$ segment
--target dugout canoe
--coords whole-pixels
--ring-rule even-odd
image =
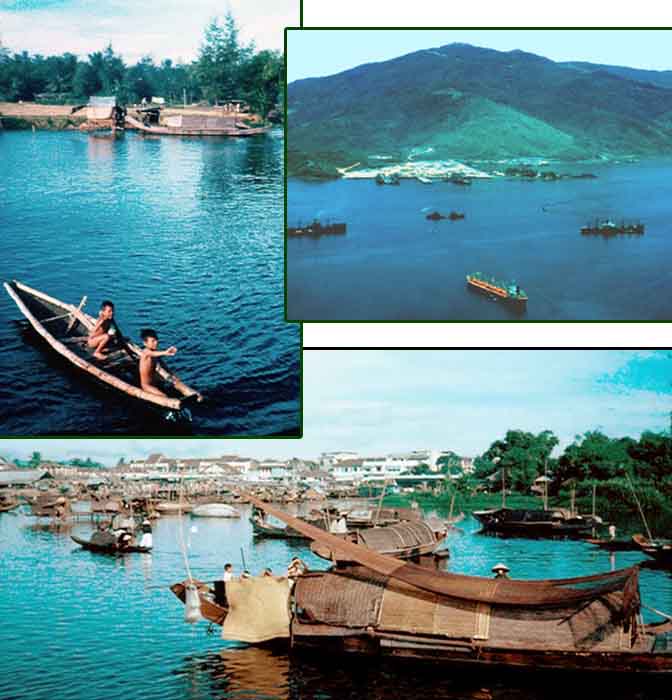
[[[53,350],[75,367],[97,382],[160,413],[169,422],[191,422],[190,405],[203,399],[198,392],[185,384],[159,362],[156,371],[160,381],[159,386],[168,396],[160,396],[144,391],[140,386],[138,368],[141,348],[118,334],[105,359],[100,361],[96,360],[87,345],[87,338],[96,320],[81,309],[86,299],[78,306],[66,303],[17,281],[4,282],[5,289],[33,328]]]
[[[95,542],[87,540],[71,535],[71,539],[85,549],[98,553],[115,554],[138,553],[149,553],[152,547],[144,547],[137,545],[129,545],[121,548],[114,542]]]

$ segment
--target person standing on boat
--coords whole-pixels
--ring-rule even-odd
[[[140,547],[152,548],[153,544],[153,540],[151,524],[148,518],[146,517],[142,520],[141,526],[142,536],[140,542]]]
[[[156,332],[152,329],[142,329],[141,336],[145,347],[141,353],[139,364],[140,379],[141,387],[144,391],[157,395],[166,396],[166,394],[154,385],[155,374],[156,370],[156,359],[163,356],[172,356],[176,354],[177,350],[173,345],[166,350],[158,350],[158,337]]]
[[[114,304],[107,299],[102,302],[98,318],[93,328],[90,332],[87,341],[88,347],[94,350],[93,357],[100,360],[105,358],[103,351],[110,342],[115,334],[116,330],[114,323]]]

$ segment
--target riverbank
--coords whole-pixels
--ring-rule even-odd
[[[46,105],[34,103],[20,103],[0,102],[0,122],[3,128],[9,130],[37,129],[44,130],[69,130],[78,129],[80,125],[86,121],[86,117],[83,112],[72,114],[73,105]]]
[[[9,130],[77,130],[87,121],[86,110],[79,110],[73,114],[74,105],[49,105],[30,102],[13,103],[9,102],[0,102],[0,122],[3,128]],[[232,115],[221,107],[188,106],[190,107],[166,107],[161,110],[162,117],[181,115],[212,117]],[[260,115],[246,112],[235,113],[238,119],[252,125],[257,125],[265,122]]]

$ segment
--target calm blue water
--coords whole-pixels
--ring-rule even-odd
[[[290,179],[288,183],[288,226],[318,218],[348,222],[347,235],[309,240],[288,239],[288,318],[306,320],[518,320],[505,306],[465,289],[465,274],[476,271],[516,281],[529,295],[527,320],[670,320],[672,314],[672,162],[658,161],[615,165],[583,165],[573,170],[596,173],[599,179],[538,182],[503,179],[476,182],[469,188],[446,183],[426,184],[404,179],[399,187],[377,185],[372,181],[339,180],[324,183]],[[639,219],[647,226],[644,237],[581,237],[579,227],[596,218]],[[424,216],[435,209],[447,215],[452,209],[466,213],[465,221],[427,221]],[[558,172],[572,172],[569,166],[553,166]]]
[[[452,698],[540,700],[565,697],[572,677],[548,681],[468,674],[456,677],[440,668],[348,658],[317,658],[291,654],[283,649],[259,649],[221,640],[216,633],[208,636],[206,622],[192,627],[183,622],[183,606],[166,587],[186,577],[178,540],[179,519],[170,516],[154,523],[154,553],[115,558],[83,551],[70,540],[70,533],[88,536],[92,525],[80,522],[70,530],[37,529],[34,518],[23,514],[1,514],[0,519],[0,641],[3,654],[3,672],[0,676],[0,698],[79,700],[87,698],[203,699],[218,698],[311,699],[363,698]],[[518,577],[563,577],[611,570],[610,554],[596,551],[582,542],[558,541],[505,540],[473,534],[475,521],[464,522],[465,535],[452,534],[448,541],[452,554],[450,565],[452,571],[486,575],[497,561],[504,560]],[[256,574],[269,565],[279,574],[296,553],[316,569],[327,565],[313,556],[306,547],[273,540],[253,544],[246,506],[241,520],[185,519],[185,536],[193,575],[206,581],[220,576],[224,562],[231,561],[240,572],[242,546],[248,568]],[[662,571],[643,570],[640,578],[644,602],[669,612],[672,607],[672,575]],[[639,680],[634,688],[611,690],[608,697],[620,699],[668,697],[668,687],[658,693]],[[619,568],[639,560],[635,553],[618,553],[613,564]]]
[[[143,325],[157,328],[163,346],[176,345],[179,353],[167,363],[188,383],[205,395],[207,402],[195,413],[194,433],[212,435],[297,433],[299,420],[300,328],[284,322],[282,221],[283,198],[281,133],[250,139],[159,139],[128,134],[116,139],[69,132],[0,132],[0,279],[17,279],[58,298],[76,304],[88,294],[87,311],[96,316],[101,299],[110,298],[116,303],[118,320],[125,333],[135,338]],[[0,433],[5,434],[155,434],[167,428],[146,422],[148,418],[64,369],[14,322],[22,316],[13,301],[0,289]]]

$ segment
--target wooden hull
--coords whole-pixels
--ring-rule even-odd
[[[4,284],[5,289],[33,328],[50,347],[72,366],[92,379],[122,395],[141,402],[145,406],[161,411],[165,418],[178,423],[190,419],[190,413],[186,405],[201,398],[198,392],[182,383],[179,378],[160,365],[157,366],[157,374],[163,383],[162,388],[169,396],[158,396],[140,389],[137,368],[141,350],[138,346],[130,342],[113,346],[107,357],[99,364],[95,363],[85,341],[95,323],[94,319],[76,307],[49,296],[17,281]],[[71,320],[75,321],[70,329],[69,325]]]
[[[626,676],[672,675],[672,650],[660,653],[623,651],[619,652],[564,652],[529,650],[510,650],[469,644],[454,640],[398,634],[360,634],[327,636],[323,634],[312,636],[299,635],[293,629],[292,644],[293,648],[346,653],[427,661],[443,666],[477,670],[515,670],[533,672],[580,672]]]
[[[544,538],[580,536],[593,530],[595,523],[591,520],[579,520],[575,518],[569,521],[542,519],[542,515],[536,520],[533,515],[519,520],[508,517],[502,517],[499,511],[473,511],[473,516],[480,522],[483,531],[511,536],[538,538]]]
[[[599,548],[608,551],[637,551],[641,548],[637,544],[630,540],[619,540],[597,539],[587,539],[586,542]]]
[[[12,511],[20,505],[18,502],[14,502],[16,503],[0,503],[0,513]]]
[[[672,543],[662,543],[649,540],[642,535],[638,534],[633,536],[633,541],[639,548],[642,552],[654,560],[659,565],[666,568],[672,568]]]
[[[149,547],[131,546],[120,549],[115,546],[104,545],[96,544],[86,540],[84,540],[73,535],[71,535],[71,539],[85,549],[98,553],[112,554],[116,555],[120,554],[135,553],[148,553],[153,549]]]
[[[282,527],[276,527],[265,524],[261,524],[250,518],[254,536],[260,538],[283,539],[301,541],[307,541],[308,539],[303,535],[290,529]]]
[[[204,129],[173,127],[159,126],[148,126],[139,120],[127,115],[126,122],[129,127],[144,133],[156,135],[184,136],[244,137],[255,136],[265,134],[270,131],[270,127],[261,127],[241,129],[237,128],[213,129]]]
[[[217,603],[213,599],[212,593],[205,583],[194,579],[193,582],[198,588],[201,611],[201,613],[205,619],[215,624],[222,625],[228,612],[228,608]],[[185,602],[187,581],[170,585],[170,589],[177,598],[183,603]]]

